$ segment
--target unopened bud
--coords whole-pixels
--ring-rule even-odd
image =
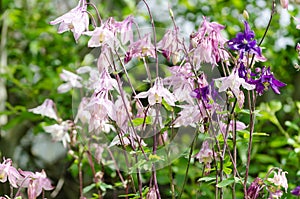
[[[169,11],[171,18],[174,18],[174,15],[172,9],[170,7]]]
[[[280,3],[283,8],[286,9],[288,8],[289,1],[287,0],[280,0]]]
[[[247,11],[245,9],[243,12],[243,16],[245,20],[248,20],[249,19],[249,15]]]

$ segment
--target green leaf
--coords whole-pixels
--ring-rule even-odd
[[[299,128],[297,124],[293,123],[290,121],[286,121],[285,124],[286,126],[297,131],[299,131]]]
[[[151,124],[152,122],[152,118],[149,116],[145,117],[147,118],[136,118],[132,120],[134,126],[139,126],[143,124]]]
[[[162,104],[166,109],[167,110],[173,112],[174,111],[172,106],[170,106],[163,98],[162,100]]]
[[[94,182],[93,184],[92,184],[88,186],[84,187],[83,192],[83,193],[87,193],[88,192],[97,186],[96,185]]]
[[[234,183],[235,181],[236,180],[232,177],[233,178],[229,178],[222,181],[216,185],[216,186],[220,188],[225,187],[229,185]]]
[[[198,179],[197,182],[203,182],[201,181],[208,182],[213,181],[217,178],[216,177],[212,177],[206,176],[208,177],[203,177]]]

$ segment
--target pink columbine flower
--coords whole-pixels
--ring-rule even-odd
[[[57,115],[57,112],[55,107],[55,103],[50,99],[46,99],[43,103],[43,104],[35,108],[30,109],[27,111],[32,112],[36,114],[39,114],[43,116],[44,116],[57,120],[59,119]]]
[[[174,95],[178,101],[186,101],[190,103],[192,103],[193,99],[190,95],[194,87],[194,73],[193,75],[191,64],[187,63],[181,66],[177,66],[169,67],[169,69],[172,74],[173,75],[164,79],[164,84],[172,86]]]
[[[179,53],[182,47],[178,39],[178,31],[176,30],[168,30],[163,37],[162,40],[157,43],[157,48],[161,50],[162,50],[162,54],[166,57],[169,62],[170,60],[171,57],[172,59],[173,64],[175,64],[179,61],[180,55]]]
[[[67,82],[65,83],[60,85],[57,90],[58,90],[59,93],[63,93],[67,92],[73,88],[81,88],[82,86],[81,82],[79,81],[82,81],[82,78],[76,74],[73,73],[69,71],[63,69],[61,75],[60,73],[60,77],[63,81]]]
[[[101,27],[96,27],[93,31],[87,32],[84,34],[91,36],[90,40],[88,42],[88,47],[99,47],[105,44],[106,44],[111,47],[113,47],[114,41],[116,42],[118,41],[114,39],[114,33],[108,28],[107,28],[104,23]]]
[[[280,169],[279,169],[277,174],[274,170],[273,173],[274,173],[274,177],[272,178],[268,178],[268,181],[272,183],[276,186],[279,186],[284,188],[285,190],[285,192],[287,192],[288,186],[287,178],[286,178],[285,174],[289,172],[283,171]]]
[[[223,60],[227,60],[229,57],[228,53],[224,50],[223,51],[224,46],[227,41],[227,39],[221,35],[221,31],[226,27],[222,25],[215,22],[208,22],[205,17],[203,17],[203,21],[201,25],[196,33],[191,34],[190,38],[191,46],[191,51],[194,50],[193,57],[194,64],[199,67],[201,63],[209,63],[213,65],[211,66],[215,66],[219,61]]]
[[[89,132],[93,131],[94,130],[100,130],[107,129],[108,117],[113,120],[116,121],[116,111],[114,103],[109,99],[109,94],[108,90],[104,89],[102,90],[94,93],[90,99],[90,100],[85,109],[90,112],[91,115],[89,123]]]
[[[75,39],[77,42],[79,38],[87,29],[88,31],[89,22],[89,18],[87,12],[87,4],[86,0],[79,0],[79,2],[77,6],[70,11],[54,20],[49,23],[52,25],[60,24],[58,28],[58,33],[62,33],[71,30],[73,33]]]
[[[283,8],[286,9],[288,8],[289,0],[280,0],[280,3]]]
[[[27,187],[28,199],[34,199],[38,197],[42,192],[44,190],[51,190],[55,188],[51,185],[51,181],[47,178],[45,171],[43,170],[40,172],[35,172],[35,173],[28,171],[22,171],[20,168],[19,170],[20,174],[24,177],[24,180],[19,184],[23,187]]]
[[[122,44],[126,44],[128,42],[132,42],[133,40],[133,34],[132,27],[133,21],[134,19],[132,15],[129,16],[121,22],[115,22],[116,31],[120,33],[120,39],[122,43]]]
[[[255,85],[252,85],[248,83],[242,78],[240,78],[237,71],[235,69],[230,75],[226,77],[222,77],[214,80],[221,83],[221,84],[219,87],[219,92],[222,92],[228,90],[226,89],[230,89],[236,97],[238,97],[240,92],[240,86],[242,86],[246,89],[248,90],[252,90],[255,89]]]
[[[297,22],[299,24],[296,25],[296,29],[300,29],[300,23],[299,25],[300,21],[300,18],[293,17]]]
[[[144,37],[137,41],[131,44],[128,48],[128,50],[125,56],[125,63],[129,62],[132,58],[137,57],[137,58],[150,57],[155,57],[155,48],[151,41],[150,32],[148,35],[147,33]]]
[[[175,102],[176,100],[174,95],[167,89],[163,87],[163,82],[161,78],[156,78],[155,82],[152,88],[145,92],[142,92],[136,95],[135,98],[144,98],[148,97],[148,101],[151,106],[157,103],[161,103],[162,101],[162,97],[169,105],[174,106],[175,106]]]
[[[15,187],[13,188],[18,188],[18,185],[17,185],[20,180],[22,180],[22,176],[19,173],[12,165],[12,160],[10,159],[4,159],[4,160],[0,165],[0,182],[4,183],[5,182],[6,182],[8,178],[8,180],[11,186]]]
[[[194,157],[198,159],[200,163],[209,164],[212,162],[213,158],[213,152],[211,148],[210,149],[208,141],[204,141],[202,145],[201,150],[195,155],[196,156]]]
[[[68,132],[70,129],[70,123],[66,121],[64,121],[59,124],[56,124],[48,126],[43,127],[43,128],[46,132],[51,134],[53,140],[56,141],[62,141],[63,145],[66,149],[67,145],[67,143],[70,143],[70,137],[68,133]]]

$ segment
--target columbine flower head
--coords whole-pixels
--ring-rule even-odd
[[[97,27],[92,31],[88,31],[83,34],[87,35],[92,37],[90,39],[88,42],[88,47],[99,47],[105,44],[113,48],[114,44],[118,44],[117,40],[115,38],[115,34],[116,28],[114,24],[114,20],[111,16],[108,20],[99,27]]]
[[[191,44],[191,48],[194,48],[194,52],[193,61],[194,62],[196,66],[198,66],[202,63],[209,63],[215,66],[218,62],[222,60],[226,60],[229,56],[227,52],[226,51],[222,49],[227,41],[223,36],[222,37],[221,31],[226,27],[222,25],[215,22],[208,22],[205,17],[203,17],[203,21],[197,32],[190,35]]]
[[[283,8],[286,9],[288,8],[289,0],[280,0],[280,3]]]
[[[240,55],[240,59],[243,59],[245,53],[248,53],[257,55],[261,57],[261,49],[257,44],[255,38],[254,40],[255,35],[254,31],[251,30],[249,25],[247,21],[244,21],[245,30],[242,32],[237,33],[236,37],[228,41],[228,45],[231,50],[235,50],[239,51]]]
[[[63,81],[67,82],[65,83],[60,85],[57,90],[58,90],[59,93],[63,93],[67,92],[73,88],[80,88],[82,87],[81,80],[82,82],[82,78],[76,74],[73,73],[69,71],[63,69],[61,75],[60,73],[60,77]]]
[[[132,43],[128,48],[128,51],[126,52],[125,59],[124,58],[125,63],[129,62],[132,58],[137,57],[137,58],[150,57],[155,57],[155,48],[151,41],[150,33],[148,34],[147,34],[142,38],[137,41]]]
[[[263,186],[263,180],[257,177],[251,184],[247,190],[247,194],[248,198],[253,199],[257,199],[259,195],[259,193],[261,190]]]
[[[161,78],[156,78],[155,82],[152,88],[145,92],[142,92],[136,95],[135,98],[144,98],[148,97],[148,101],[151,106],[157,103],[161,103],[162,101],[162,97],[169,105],[174,106],[175,106],[175,102],[176,100],[174,95],[167,89],[163,87],[163,82]]]
[[[288,186],[287,178],[286,178],[285,174],[289,172],[283,171],[280,169],[279,169],[277,174],[275,171],[273,171],[274,175],[274,177],[272,178],[268,178],[268,181],[272,183],[276,186],[279,186],[285,188],[285,192],[287,192]]]
[[[47,178],[45,171],[43,170],[40,172],[35,172],[35,173],[28,171],[22,171],[20,168],[19,170],[20,174],[24,177],[24,179],[21,183],[21,186],[27,188],[28,196],[29,199],[34,199],[38,197],[42,192],[42,190],[51,190],[55,188],[51,185],[51,181]]]
[[[51,26],[52,25],[60,24],[58,28],[58,33],[62,33],[71,30],[73,33],[75,39],[77,42],[82,33],[89,29],[88,28],[89,22],[89,18],[87,12],[87,7],[86,0],[80,0],[77,6],[67,13],[50,22]]]
[[[270,67],[266,68],[267,67],[263,67],[259,79],[253,80],[252,79],[251,84],[255,84],[256,86],[256,90],[259,95],[262,95],[264,91],[268,90],[271,87],[273,91],[277,94],[280,94],[279,88],[282,87],[286,86],[286,84],[276,79],[275,78],[273,74],[270,70]]]
[[[121,22],[115,22],[116,31],[120,33],[120,39],[122,43],[122,44],[126,44],[128,42],[132,42],[133,38],[132,24],[134,21],[134,19],[132,15],[129,16]]]
[[[178,101],[186,101],[192,104],[193,100],[190,94],[192,91],[194,83],[194,75],[192,71],[192,67],[189,63],[185,63],[185,64],[181,66],[177,66],[169,67],[169,69],[172,74],[171,76],[165,78],[164,80],[164,84],[172,86],[174,95]]]
[[[228,90],[226,89],[230,89],[236,97],[238,97],[240,93],[240,86],[242,85],[245,89],[249,90],[253,90],[255,87],[255,86],[250,84],[245,81],[245,79],[239,77],[238,72],[237,70],[234,70],[230,75],[226,77],[222,77],[214,80],[222,83],[219,87],[219,92],[222,92]]]
[[[196,156],[194,157],[198,159],[200,163],[208,164],[212,162],[213,158],[213,152],[212,150],[209,146],[209,145],[208,141],[204,141],[202,145],[201,150],[195,155]]]
[[[4,160],[0,165],[0,182],[4,183],[5,182],[8,180],[11,186],[15,187],[16,188],[18,187],[17,183],[21,180],[22,180],[22,176],[19,173],[12,165],[12,160],[10,159],[4,159]]]
[[[55,103],[50,99],[46,99],[43,103],[43,104],[35,108],[30,109],[27,111],[32,112],[36,114],[42,114],[40,115],[44,116],[57,120],[59,119],[57,115],[57,112],[55,107]]]
[[[300,196],[300,186],[297,186],[296,188],[291,191],[291,195],[292,194],[296,196]]]
[[[175,64],[179,61],[180,55],[179,53],[181,46],[180,42],[178,40],[178,30],[168,30],[163,37],[162,40],[157,43],[157,48],[161,50],[164,57],[166,57],[169,62],[172,57],[172,61],[174,65]]]
[[[66,148],[68,143],[70,142],[70,137],[68,133],[68,132],[70,129],[70,123],[66,121],[64,121],[59,124],[56,124],[48,126],[43,127],[43,128],[46,132],[51,134],[53,140],[56,141],[62,141],[64,147]]]
[[[105,89],[102,89],[102,90],[98,92],[94,92],[94,93],[91,97],[89,102],[86,106],[85,109],[90,112],[89,131],[90,132],[94,130],[99,130],[103,131],[107,127],[108,121],[108,117],[113,120],[116,121],[116,111],[114,103],[109,99],[109,91]]]

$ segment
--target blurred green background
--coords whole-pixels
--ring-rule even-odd
[[[64,185],[55,198],[78,198],[78,180],[70,168],[72,161],[67,157],[67,153],[60,143],[51,142],[51,137],[42,130],[40,123],[46,119],[26,111],[40,104],[47,98],[53,99],[59,106],[59,112],[62,118],[69,118],[72,114],[72,100],[70,94],[58,94],[56,89],[61,83],[59,75],[63,68],[73,71],[84,64],[85,55],[91,50],[86,47],[88,37],[84,37],[76,44],[71,33],[57,34],[57,27],[50,26],[49,22],[72,8],[78,3],[74,0],[63,1],[53,0],[0,0],[0,30],[1,34],[0,57],[0,157],[12,158],[16,167],[32,171],[44,169],[55,185],[59,179],[64,179]],[[262,45],[264,55],[268,60],[263,65],[271,66],[276,78],[286,83],[281,95],[277,95],[270,91],[259,97],[258,104],[261,111],[257,119],[256,132],[264,132],[269,136],[256,136],[253,145],[252,166],[249,173],[253,178],[264,175],[270,167],[279,167],[289,172],[288,177],[290,188],[300,185],[300,91],[298,85],[300,85],[300,74],[294,67],[294,63],[299,63],[298,55],[294,48],[300,40],[300,30],[296,30],[296,22],[291,16],[299,17],[299,4],[295,1],[290,2],[288,11],[281,9],[278,1],[274,18],[267,36]],[[272,2],[268,0],[247,0],[243,1],[227,0],[181,0],[169,1],[149,0],[157,27],[170,27],[172,22],[168,14],[168,7],[172,8],[178,25],[187,37],[192,31],[196,31],[202,20],[202,16],[207,16],[211,21],[215,21],[226,26],[224,34],[229,39],[243,29],[243,11],[247,10],[249,14],[249,22],[256,35],[256,39],[260,41],[268,22],[271,12]],[[103,19],[113,15],[117,20],[121,20],[130,14],[137,16],[136,20],[143,26],[149,26],[147,12],[144,6],[139,1],[127,0],[94,0]],[[193,161],[189,174],[188,184],[185,188],[183,198],[213,198],[212,186],[197,183],[203,166]],[[178,192],[182,185],[188,158],[184,156],[173,163],[174,182]],[[166,198],[170,197],[167,175],[160,175],[167,171],[163,169],[158,172],[158,180]],[[242,142],[239,147],[241,161],[238,167],[243,168],[244,148]],[[0,183],[0,195],[8,194],[10,188]],[[113,171],[107,171],[107,182],[113,181],[114,176]],[[112,198],[117,194],[117,190],[112,190],[106,198]]]

